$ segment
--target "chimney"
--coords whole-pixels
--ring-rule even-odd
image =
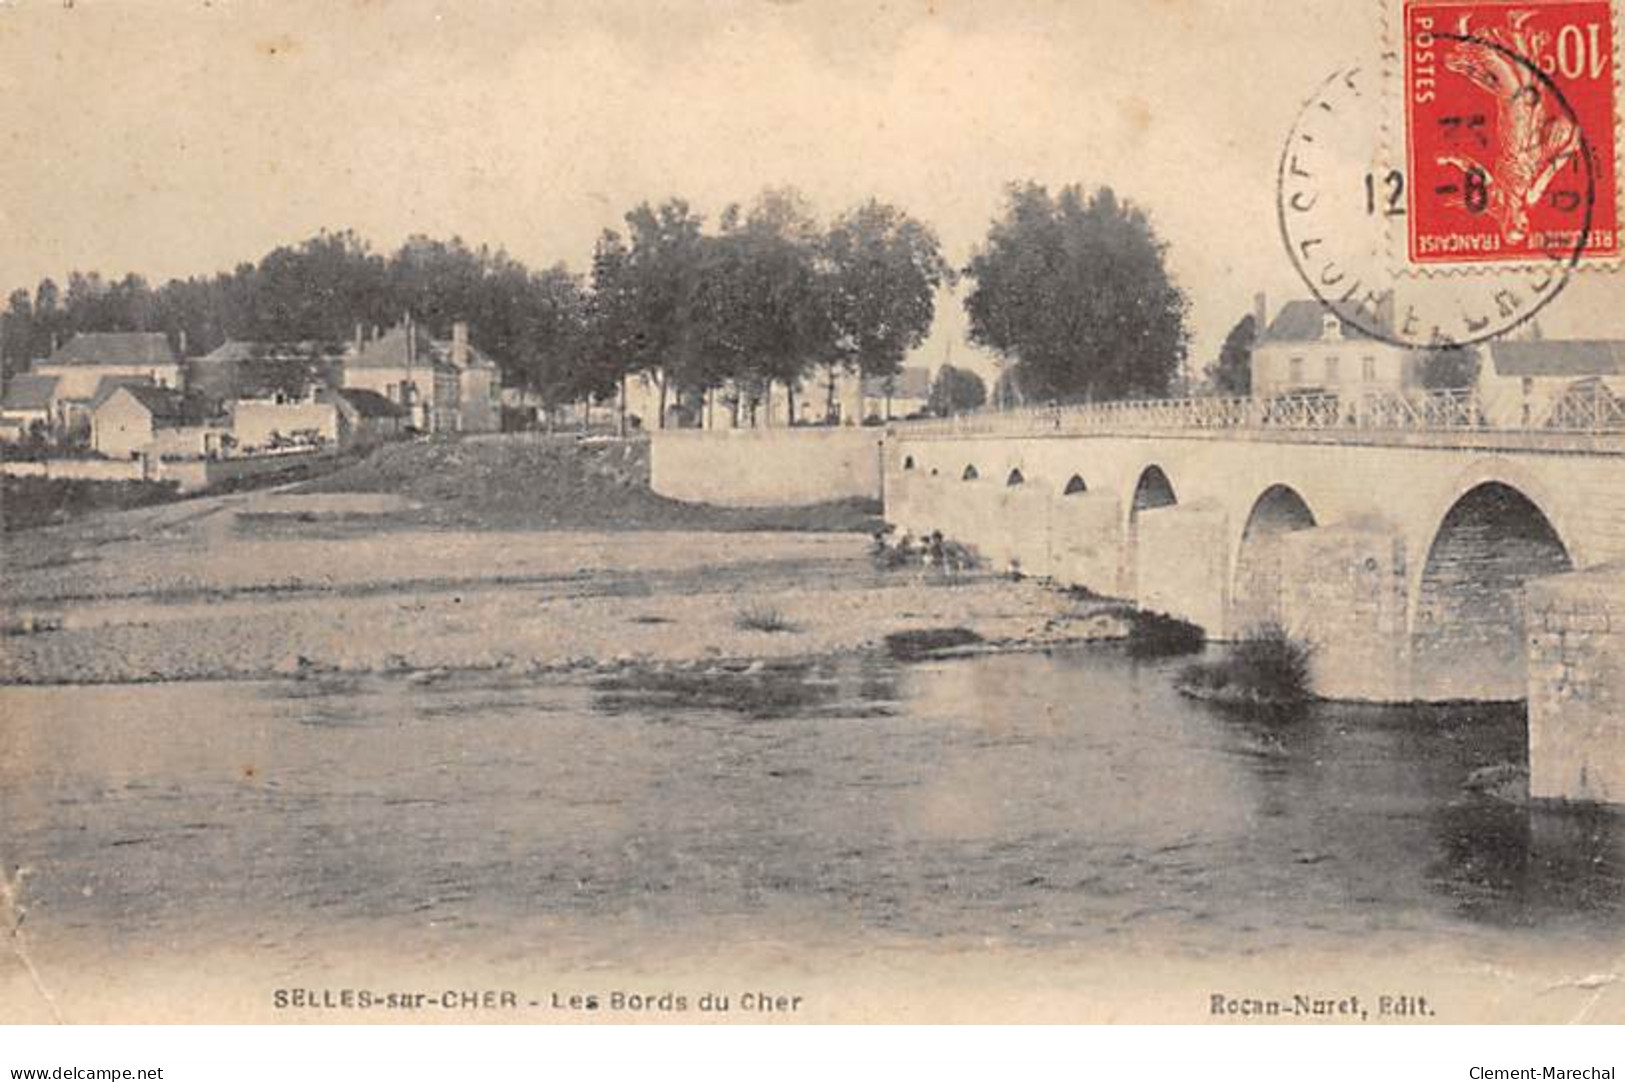
[[[353,352],[357,355],[359,355],[363,347],[365,339],[365,328],[363,322],[356,322],[354,332]]]
[[[1254,300],[1255,337],[1261,337],[1268,326],[1268,312],[1266,296],[1263,291],[1255,293]]]
[[[455,321],[452,328],[451,363],[459,369],[468,367],[469,358],[468,343],[468,324],[464,321]]]

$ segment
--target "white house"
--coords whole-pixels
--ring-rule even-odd
[[[1538,339],[1521,341],[1497,340],[1482,348],[1477,387],[1486,414],[1491,423],[1501,425],[1564,425],[1566,414],[1570,423],[1598,405],[1618,411],[1617,400],[1625,397],[1625,342],[1604,340],[1560,340]]]
[[[131,383],[119,385],[91,411],[91,448],[106,457],[126,459],[143,456],[163,458],[200,458],[218,454],[230,429],[196,399],[191,399],[176,390],[143,383]]]
[[[23,439],[34,433],[49,435],[60,430],[63,421],[58,391],[61,381],[59,377],[32,373],[21,373],[11,377],[0,394],[0,440],[14,440]]]
[[[1298,300],[1285,304],[1254,346],[1251,362],[1251,388],[1255,398],[1306,393],[1325,393],[1354,398],[1367,391],[1409,391],[1421,386],[1420,352],[1374,338],[1361,330],[1347,307],[1333,311],[1315,300]],[[1363,322],[1375,319],[1378,326],[1392,326],[1393,304],[1391,293],[1379,306],[1375,316],[1362,316]]]
[[[32,370],[35,375],[59,377],[58,396],[64,401],[90,403],[103,377],[140,378],[160,387],[183,389],[182,365],[164,334],[155,332],[108,333],[86,332],[77,334],[47,358],[36,363]]]
[[[341,387],[373,391],[408,410],[410,427],[429,432],[492,432],[500,430],[500,373],[495,363],[469,342],[467,323],[455,322],[450,340],[437,340],[410,318],[381,336],[365,342],[342,364]]]

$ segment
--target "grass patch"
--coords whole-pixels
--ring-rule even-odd
[[[766,633],[791,633],[798,630],[796,626],[788,620],[779,609],[766,605],[751,605],[739,611],[734,618],[734,626],[739,630]]]
[[[1200,652],[1205,644],[1205,633],[1201,627],[1190,622],[1161,613],[1136,611],[1129,618],[1129,629],[1125,646],[1130,657],[1138,659],[1148,659],[1189,655]]]
[[[909,630],[889,634],[884,638],[885,647],[892,658],[903,661],[921,660],[943,652],[982,643],[983,637],[970,629],[962,627]]]
[[[1194,697],[1238,704],[1289,705],[1304,703],[1311,699],[1311,667],[1312,649],[1308,644],[1293,638],[1278,624],[1270,623],[1251,629],[1223,660],[1189,666],[1180,676],[1178,684],[1181,691]]]
[[[137,508],[175,501],[178,497],[177,486],[172,482],[122,480],[112,481],[56,478],[0,476],[0,522],[6,532],[62,523],[89,513]]]

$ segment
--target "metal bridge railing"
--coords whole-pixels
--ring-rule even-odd
[[[1489,402],[1475,390],[1423,392],[1367,392],[1353,397],[1328,394],[1141,400],[1090,404],[979,411],[947,418],[894,423],[897,430],[914,435],[1072,434],[1161,431],[1226,431],[1289,434],[1302,433],[1334,438],[1338,434],[1459,433],[1602,436],[1625,436],[1625,403],[1599,382],[1572,387],[1539,408],[1526,402]]]

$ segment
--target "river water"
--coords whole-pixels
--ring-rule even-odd
[[[1508,707],[1396,709],[1320,705],[1295,718],[1250,718],[1177,696],[1169,663],[1134,663],[1108,648],[897,665],[875,658],[649,686],[563,686],[481,674],[423,684],[388,678],[0,689],[0,859],[25,873],[26,929],[36,949],[99,942],[124,950],[204,951],[230,942],[293,970],[311,962],[316,938],[469,957],[546,957],[584,964],[638,952],[654,940],[724,944],[767,939],[796,948],[999,943],[1033,951],[1130,941],[1201,957],[1391,942],[1396,948],[1463,936],[1515,941],[1615,944],[1625,898],[1625,825],[1616,813],[1531,811],[1463,790],[1473,769],[1524,760],[1522,711]]]

